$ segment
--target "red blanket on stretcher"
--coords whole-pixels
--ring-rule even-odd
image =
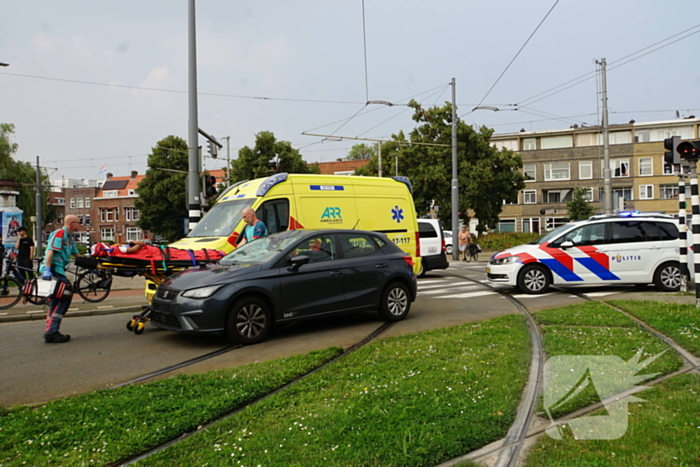
[[[204,263],[211,263],[219,261],[225,254],[223,251],[210,249],[190,250],[181,249],[165,246],[160,247],[147,245],[142,246],[138,251],[131,253],[124,253],[120,251],[119,245],[110,246],[102,243],[93,246],[91,253],[93,257],[102,258],[118,258],[132,264],[151,264],[155,262],[161,263],[164,262],[170,266],[187,266],[188,264],[194,266]]]

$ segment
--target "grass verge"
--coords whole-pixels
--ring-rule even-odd
[[[697,307],[693,304],[677,304],[652,301],[611,301],[610,304],[623,310],[640,319],[663,334],[671,338],[682,347],[695,355],[700,356],[700,314]]]
[[[522,316],[512,315],[476,324],[470,324],[411,335],[381,339],[351,354],[287,389],[139,463],[148,466],[202,465],[369,466],[416,466],[433,465],[482,446],[505,435],[514,418],[523,387],[529,371],[530,345],[527,326]]]
[[[331,348],[303,355],[196,375],[182,375],[141,385],[133,385],[111,390],[103,390],[51,402],[37,408],[23,407],[11,409],[0,417],[0,466],[30,465],[35,466],[57,465],[62,466],[107,465],[136,454],[175,437],[223,414],[280,386],[339,354],[343,349]]]

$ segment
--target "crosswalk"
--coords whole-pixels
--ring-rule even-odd
[[[491,295],[499,295],[497,289],[503,289],[508,291],[513,298],[520,299],[532,300],[553,295],[568,296],[575,299],[578,296],[562,291],[552,291],[544,294],[536,295],[517,293],[513,293],[516,289],[509,285],[495,283],[485,280],[474,282],[454,277],[445,277],[443,278],[431,278],[423,279],[418,281],[418,297],[423,297],[431,299],[461,299],[479,297]],[[606,290],[604,291],[594,291],[584,294],[591,298],[599,298],[620,293],[620,290]],[[488,284],[488,287],[481,284]]]

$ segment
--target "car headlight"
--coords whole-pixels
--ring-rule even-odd
[[[512,264],[517,262],[521,260],[519,256],[507,256],[505,257],[491,260],[491,264],[498,265]]]
[[[210,286],[193,289],[185,291],[181,296],[188,298],[200,299],[204,299],[210,297],[222,287],[222,285],[213,285],[215,286]]]

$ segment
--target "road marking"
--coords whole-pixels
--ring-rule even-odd
[[[105,305],[103,306],[99,306],[96,308],[101,309],[114,308],[114,306],[112,305]]]
[[[523,298],[535,298],[547,296],[557,294],[557,292],[549,292],[551,293],[539,294],[515,294],[511,296],[514,298],[520,299]]]
[[[449,281],[451,279],[443,279],[425,280],[419,279],[418,284],[426,284],[441,283]]]
[[[46,312],[43,310],[29,310],[31,311],[27,311],[26,314],[35,314],[40,313],[44,314]]]
[[[463,281],[459,282],[454,282],[446,284],[438,284],[426,286],[419,286],[418,289],[419,291],[427,289],[431,289],[443,287],[451,287],[472,286],[479,286],[475,284],[466,284],[465,285]]]
[[[497,292],[489,291],[482,291],[478,292],[475,292],[458,294],[446,295],[447,296],[433,297],[438,299],[451,298],[467,298],[483,296],[488,295],[494,294]]]
[[[5,316],[9,314],[6,312],[2,312],[4,313],[0,313],[0,316]]]
[[[74,308],[70,308],[66,311],[77,311],[80,309],[75,307]]]
[[[428,295],[438,294],[443,293],[449,293],[453,290],[458,289],[471,289],[475,288],[475,286],[469,285],[464,285],[466,286],[457,287],[448,291],[443,289],[427,291],[418,293],[419,296]]]
[[[589,296],[590,297],[601,297],[614,294],[625,293],[623,292],[614,291],[612,292],[596,292],[586,293],[585,295]]]

